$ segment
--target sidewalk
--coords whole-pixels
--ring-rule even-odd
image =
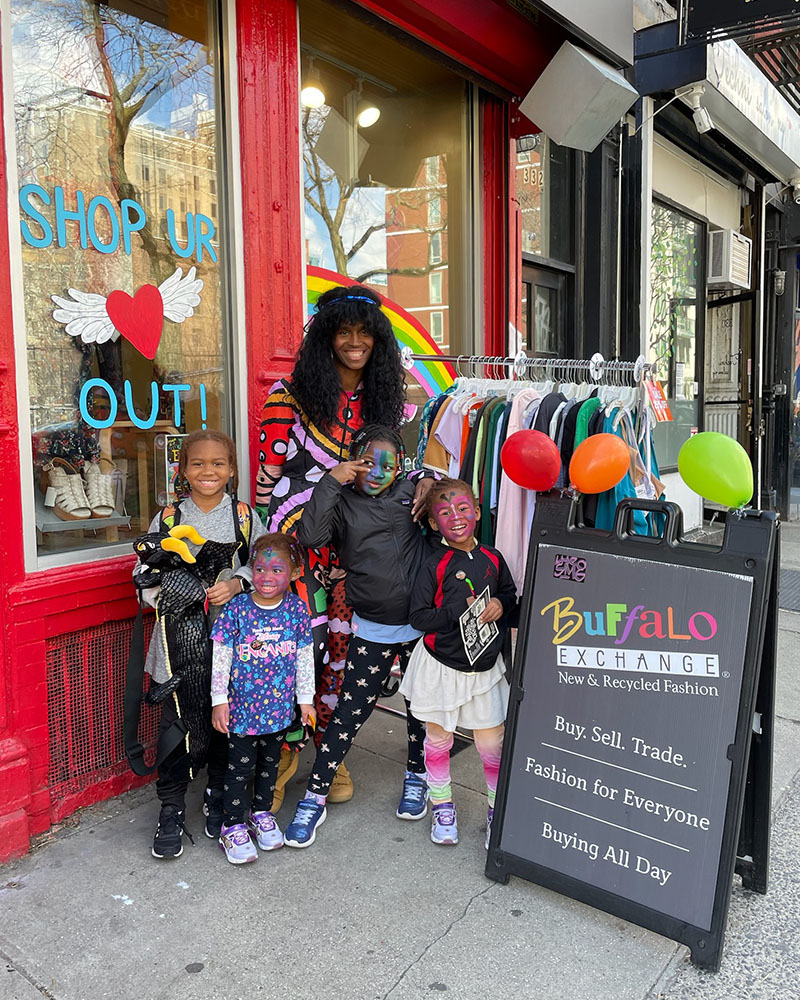
[[[1,1000],[99,1000],[180,1000],[282,998],[293,1000],[409,1000],[444,995],[463,1000],[507,998],[621,1000],[785,1000],[800,994],[800,616],[781,611],[780,622],[771,883],[768,896],[750,895],[735,881],[722,970],[714,977],[689,965],[686,949],[647,931],[516,878],[504,887],[483,876],[485,801],[482,767],[472,745],[453,757],[454,792],[459,812],[460,844],[451,850],[430,843],[428,823],[401,822],[394,815],[403,772],[403,719],[376,711],[348,758],[358,789],[352,803],[331,807],[314,846],[304,851],[285,849],[239,869],[227,864],[217,845],[203,836],[199,786],[192,792],[186,817],[195,841],[176,862],[157,862],[149,855],[157,809],[151,787],[83,811],[41,841],[28,857],[0,869],[0,952],[7,966],[0,980]],[[287,824],[310,769],[310,754],[306,750],[278,820]],[[800,526],[784,525],[784,564],[800,568]]]

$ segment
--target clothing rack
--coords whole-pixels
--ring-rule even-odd
[[[539,357],[531,357],[520,351],[515,357],[499,357],[471,355],[431,355],[413,354],[408,346],[401,349],[401,361],[405,369],[412,369],[414,361],[449,363],[454,364],[460,376],[459,364],[481,365],[490,368],[509,368],[517,378],[523,379],[529,372],[531,376],[538,374],[548,378],[562,376],[568,378],[578,378],[587,376],[596,383],[639,385],[644,379],[651,376],[653,366],[641,354],[635,361],[607,360],[598,352],[588,359],[574,359]]]

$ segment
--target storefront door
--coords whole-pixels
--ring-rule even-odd
[[[567,355],[566,338],[567,282],[564,274],[525,264],[522,269],[522,304],[521,317],[522,349],[531,355],[562,358]]]

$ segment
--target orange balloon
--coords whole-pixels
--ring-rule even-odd
[[[610,433],[600,433],[586,438],[574,451],[569,468],[570,483],[581,493],[593,494],[605,492],[618,484],[628,471],[630,460],[630,451],[628,445],[617,435]]]

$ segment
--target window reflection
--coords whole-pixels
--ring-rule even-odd
[[[222,298],[217,181],[217,89],[213,7],[202,0],[165,1],[156,8],[93,3],[88,0],[12,0],[12,61],[22,243],[22,271],[35,477],[41,488],[36,497],[37,535],[41,552],[108,544],[136,534],[147,527],[158,505],[170,499],[168,439],[204,425],[226,429],[227,391],[223,372],[225,312]],[[86,515],[82,502],[71,519],[53,498],[46,466],[55,458],[68,475],[98,472],[113,479],[113,511]]]
[[[466,84],[446,68],[337,8],[332,24],[332,9],[321,0],[300,0],[302,84],[312,83],[324,94],[324,103],[315,108],[301,103],[306,262],[366,284],[413,315],[444,353],[471,353],[472,324],[468,304],[468,197],[470,188],[464,137],[468,103]],[[380,110],[380,117],[368,127],[361,126],[356,112],[364,100]],[[425,396],[412,381],[408,391],[413,402],[422,402]]]
[[[654,200],[652,212],[650,292],[650,319],[648,358],[660,378],[674,418],[672,422],[656,424],[654,440],[662,467],[677,466],[677,457],[681,446],[698,428],[699,412],[693,386],[698,378],[696,365],[699,324],[705,312],[705,302],[698,304],[698,295],[704,284],[702,249],[705,229],[701,223],[662,203]]]

